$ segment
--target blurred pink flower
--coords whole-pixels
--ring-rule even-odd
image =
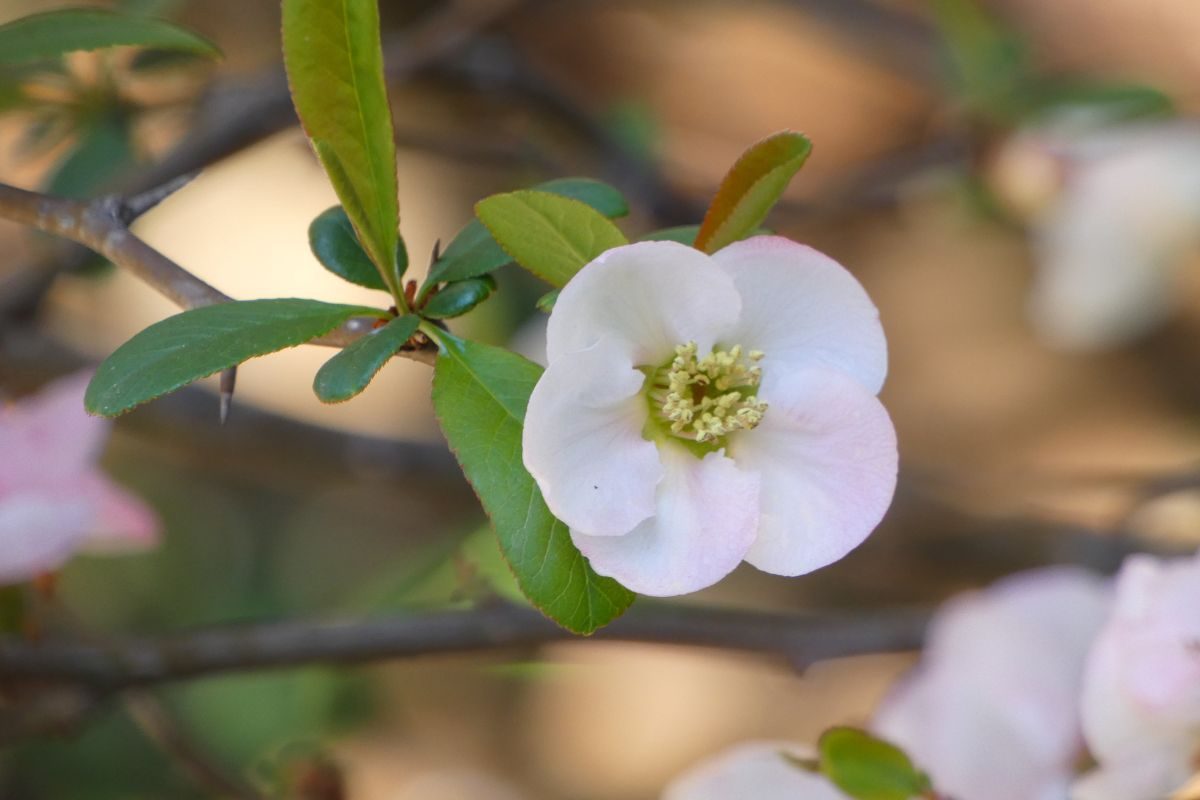
[[[673,242],[644,242],[611,249],[583,268],[562,290],[547,325],[547,369],[530,397],[524,432],[524,460],[552,512],[570,527],[572,540],[597,571],[640,593],[661,596],[691,593],[717,582],[744,560],[765,571],[794,577],[838,560],[863,541],[880,521],[893,496],[897,462],[895,431],[876,396],[886,375],[886,344],[876,309],[860,285],[843,267],[815,250],[782,238],[762,236],[733,244],[711,256]]]
[[[784,754],[802,758],[812,758],[813,752],[789,743],[775,742],[750,742],[733,747],[692,767],[673,781],[663,793],[662,800],[845,800],[845,796],[822,776],[815,775],[788,761]]]
[[[110,422],[85,414],[82,398],[90,375],[81,373],[57,381],[16,405],[0,408],[0,584],[18,583],[59,567],[78,549],[108,550],[147,547],[157,540],[159,521],[144,503],[115,485],[95,466],[110,429]]]
[[[906,751],[931,777],[938,791],[957,800],[1063,800],[1084,748],[1079,717],[1079,699],[1086,653],[1110,606],[1108,583],[1098,576],[1073,568],[1046,568],[1010,577],[983,591],[953,599],[939,611],[930,628],[927,647],[918,667],[892,691],[877,713],[874,730]]]
[[[1085,677],[1082,711],[1085,737],[1098,768],[1075,784],[1072,797],[1082,800],[1158,800],[1175,791],[1200,771],[1200,554],[1192,558],[1165,561],[1144,555],[1128,558],[1117,579],[1114,612],[1097,639],[1089,657]]]

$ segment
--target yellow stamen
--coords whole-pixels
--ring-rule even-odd
[[[735,431],[752,429],[760,423],[767,408],[754,394],[761,381],[762,371],[757,364],[763,357],[763,352],[755,350],[744,355],[740,344],[727,349],[716,349],[698,359],[695,341],[675,347],[675,359],[655,373],[649,394],[652,408],[675,436],[701,443],[714,442]]]

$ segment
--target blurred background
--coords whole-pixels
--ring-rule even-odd
[[[477,198],[554,177],[588,174],[621,188],[635,211],[622,225],[631,234],[699,220],[724,171],[749,144],[785,127],[809,134],[815,152],[767,223],[775,231],[818,247],[852,270],[881,308],[892,364],[883,398],[899,430],[902,478],[893,510],[869,541],[844,561],[804,579],[778,579],[747,568],[685,603],[793,611],[923,605],[1038,563],[1076,563],[1110,571],[1130,549],[1189,550],[1200,541],[1200,130],[1190,117],[1200,102],[1200,10],[1192,0],[933,0],[775,0],[771,2],[381,0],[399,156],[402,230],[416,270],[468,220]],[[322,407],[309,387],[328,350],[305,346],[242,367],[232,419],[220,427],[213,387],[191,388],[119,419],[103,465],[156,508],[166,524],[162,546],[144,555],[77,559],[59,577],[59,603],[92,632],[151,634],[202,625],[298,617],[358,616],[467,605],[508,591],[494,542],[431,417],[428,367],[398,359],[354,402]],[[335,775],[353,800],[650,799],[684,766],[746,737],[810,741],[831,723],[860,723],[913,656],[877,656],[820,663],[800,674],[787,663],[730,652],[593,642],[476,657],[420,659],[360,668],[299,670],[193,681],[156,691],[157,699],[212,757],[255,784],[310,798]],[[120,8],[168,18],[212,38],[226,55],[216,64],[133,51],[86,54],[0,78],[0,181],[82,197],[154,185],[172,172],[204,168],[193,183],[137,223],[138,234],[235,298],[293,296],[350,302],[366,297],[319,267],[307,248],[307,224],[336,199],[281,96],[278,5],[267,0],[124,0]],[[15,399],[52,377],[101,359],[129,336],[176,309],[134,278],[28,230],[0,221],[0,394]],[[24,738],[0,755],[0,798],[194,798],[215,796],[160,751],[136,707],[117,703],[67,729]],[[460,323],[474,337],[537,350],[536,283],[505,269],[497,296]],[[0,0],[0,23],[62,3]]]

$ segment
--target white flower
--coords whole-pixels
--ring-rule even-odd
[[[523,439],[524,460],[552,512],[570,526],[572,540],[596,570],[643,594],[663,596],[693,592],[719,581],[744,559],[760,569],[782,575],[801,575],[842,558],[872,531],[888,508],[895,486],[897,458],[894,428],[876,396],[886,374],[886,346],[876,309],[855,279],[840,265],[812,249],[779,237],[754,237],[709,255],[673,242],[645,242],[612,249],[583,268],[561,292],[547,326],[547,369],[530,398]]]
[[[814,754],[790,743],[768,742],[751,742],[736,746],[691,768],[672,782],[662,795],[662,800],[845,800],[845,796],[823,777],[809,772],[788,760],[787,756],[810,759]]]
[[[1079,716],[1079,698],[1086,654],[1110,607],[1108,584],[1099,577],[1077,569],[1050,568],[1013,576],[986,590],[954,599],[939,611],[930,628],[928,644],[919,667],[896,687],[878,711],[874,729],[906,751],[931,777],[936,790],[957,800],[1063,800],[1083,750]]]
[[[58,381],[23,402],[0,411],[0,585],[20,582],[60,567],[77,549],[122,549],[151,545],[157,537],[158,520],[141,501],[111,483],[95,466],[110,428],[110,422],[86,415],[82,400],[89,376],[79,374]]]
[[[1034,220],[1033,244],[1038,265],[1030,306],[1032,320],[1040,334],[1055,346],[1076,349],[1103,348],[1133,340],[1163,321],[1181,298],[1177,274],[1200,244],[1200,126],[1192,122],[1130,124],[1089,133],[1072,133],[1053,126],[1019,136],[1010,151],[1009,163],[1026,162],[1037,154],[1058,164],[1062,188],[1056,200]]]
[[[1100,767],[1077,783],[1071,795],[1078,800],[1159,800],[1181,787],[1200,770],[1200,554],[1193,558],[1164,561],[1148,556],[1132,556],[1118,575],[1114,613],[1097,639],[1089,657],[1083,693],[1083,725],[1088,747]]]

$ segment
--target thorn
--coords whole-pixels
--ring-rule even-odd
[[[127,225],[152,209],[187,185],[198,176],[199,172],[193,172],[178,177],[159,186],[128,198],[121,202],[121,210],[120,217]]]
[[[219,418],[220,424],[224,425],[228,418],[231,406],[234,391],[236,383],[237,367],[235,366],[223,371],[220,376],[219,393]]]
[[[432,252],[430,263],[431,267],[438,261],[441,255],[440,244],[440,238],[435,241]]]

